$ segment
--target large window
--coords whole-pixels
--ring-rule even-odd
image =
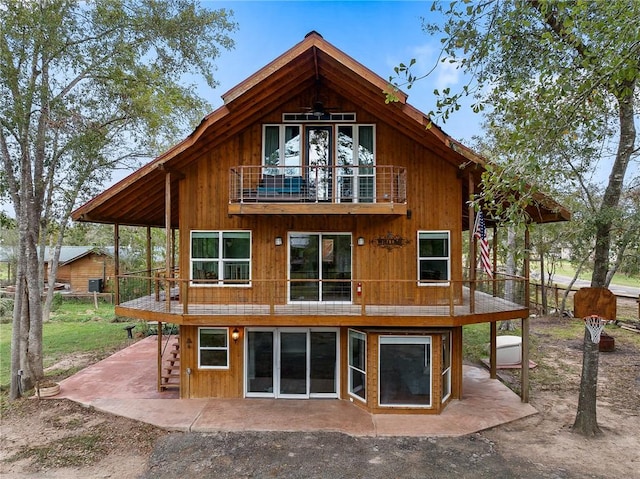
[[[198,367],[201,369],[226,369],[229,367],[228,358],[228,328],[199,328],[198,333]]]
[[[359,202],[375,202],[375,125],[345,124],[322,124],[287,124],[263,125],[263,147],[262,174],[269,177],[300,177],[305,194],[320,201]]]
[[[381,336],[379,346],[379,405],[384,406],[416,406],[429,407],[431,403],[431,336]]]
[[[269,175],[301,176],[300,166],[302,166],[301,148],[300,125],[265,125],[263,132],[263,158],[264,174]]]
[[[193,284],[210,285],[248,285],[250,280],[251,262],[251,233],[246,231],[191,231],[191,278]]]
[[[359,399],[366,400],[366,335],[361,332],[353,330],[349,330],[348,341],[349,370],[348,387],[349,394],[354,396]]]
[[[448,281],[450,277],[450,235],[449,231],[420,231],[418,234],[418,277],[420,284],[429,284],[429,281]]]
[[[375,133],[373,125],[338,125],[337,156],[338,197],[341,202],[373,202],[375,198],[375,179],[374,175],[375,157],[374,148],[375,144],[374,137]]]

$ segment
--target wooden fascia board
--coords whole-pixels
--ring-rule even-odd
[[[299,43],[236,86],[221,96],[225,104],[232,102],[252,88],[303,55],[312,48],[318,48],[316,55],[320,56],[319,60],[320,66],[323,60],[321,56],[324,54],[373,84],[377,84],[382,92],[388,87],[388,82],[381,77],[326,41],[318,34],[312,33]],[[407,95],[398,90],[397,95],[401,103],[406,103]],[[314,62],[313,57],[309,59]]]
[[[153,160],[132,173],[122,180],[118,182],[71,213],[72,220],[81,221],[90,216],[90,212],[96,208],[130,187],[134,184],[151,174],[157,171],[163,165],[187,150],[197,142],[210,125],[215,123],[230,113],[224,105],[210,114],[206,116],[192,134]]]

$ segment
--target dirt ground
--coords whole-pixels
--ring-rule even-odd
[[[235,433],[203,434],[169,433],[155,427],[85,408],[65,400],[25,400],[3,407],[0,441],[0,477],[5,478],[209,478],[436,478],[454,476],[464,478],[640,478],[640,334],[607,325],[607,330],[616,340],[616,352],[600,354],[598,394],[598,422],[604,433],[591,440],[572,433],[570,428],[575,418],[582,359],[582,340],[570,334],[559,340],[551,332],[570,319],[538,318],[532,321],[532,358],[538,365],[531,372],[531,402],[540,414],[479,433],[459,438],[357,438],[335,433]],[[503,380],[518,387],[517,373],[502,370],[500,374]]]

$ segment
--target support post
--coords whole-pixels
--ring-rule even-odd
[[[529,403],[529,330],[530,324],[529,316],[522,318],[522,344],[521,373],[521,400],[525,403]],[[524,265],[525,287],[525,304],[527,311],[529,311],[530,299],[529,285],[530,267],[530,232],[527,224],[525,231],[525,250]]]
[[[146,271],[148,279],[147,282],[147,295],[151,295],[151,286],[152,282],[151,278],[152,262],[151,264],[152,258],[152,254],[151,231],[151,227],[147,225],[146,232],[146,261],[147,271]]]
[[[157,389],[159,392],[162,391],[162,344],[163,340],[162,333],[163,326],[161,321],[158,321],[157,324]]]
[[[497,322],[493,320],[490,324],[490,379],[497,379]]]
[[[114,227],[114,281],[113,290],[115,297],[115,304],[118,305],[120,304],[119,279],[120,270],[119,249],[119,224],[115,222]]]
[[[475,214],[473,206],[469,203],[468,210],[469,247],[469,275],[470,283],[469,287],[470,293],[470,312],[472,315],[475,311],[475,294],[477,277],[476,276],[476,246],[474,234]],[[471,202],[473,199],[475,192],[475,187],[471,172],[468,178],[469,200]]]
[[[493,288],[493,297],[497,297],[498,293],[497,288],[496,276],[497,268],[497,246],[498,242],[497,239],[498,231],[497,226],[494,222],[493,228],[492,247],[492,271],[494,272],[492,284]]]
[[[165,245],[166,249],[165,254],[165,297],[166,311],[171,312],[171,267],[173,260],[171,226],[171,174],[168,170],[165,174]]]

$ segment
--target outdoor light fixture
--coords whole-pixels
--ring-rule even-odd
[[[238,329],[237,327],[233,329],[232,334],[232,338],[234,342],[237,342],[240,336],[240,334]]]
[[[187,349],[191,349],[192,342],[191,338],[187,338],[186,343]]]
[[[275,238],[275,245],[277,246],[281,246],[283,243],[282,237],[278,236],[276,237]]]
[[[358,237],[357,240],[357,245],[359,246],[363,246],[365,244],[365,240],[364,237]]]

